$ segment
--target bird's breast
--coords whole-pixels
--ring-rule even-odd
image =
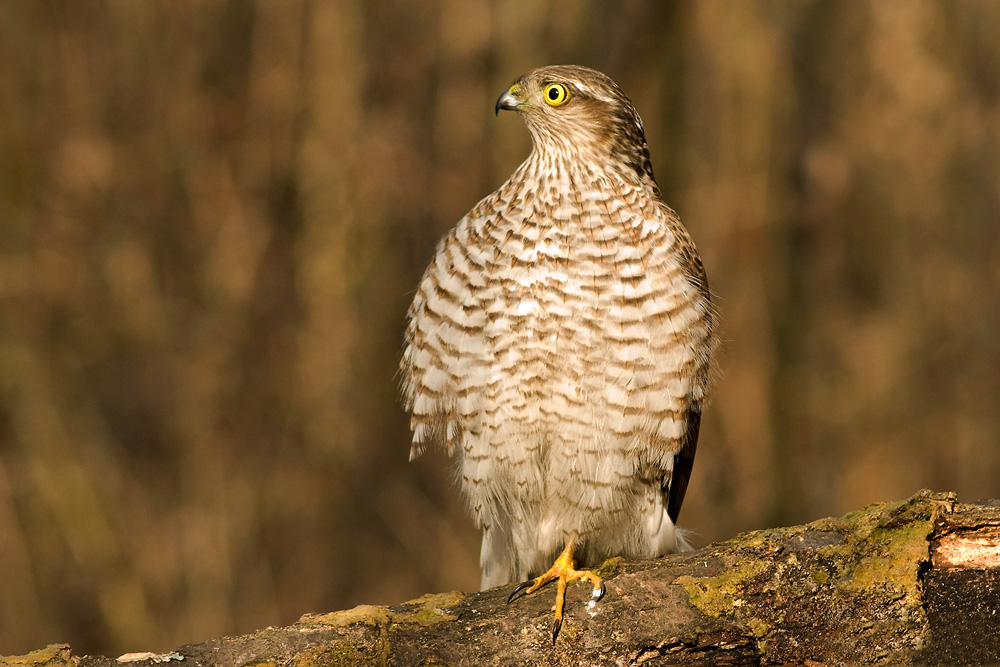
[[[468,264],[489,271],[474,294],[469,293],[473,308],[483,313],[483,341],[491,354],[483,368],[488,395],[529,420],[561,419],[575,410],[593,410],[590,404],[619,405],[617,424],[621,429],[630,394],[656,382],[672,394],[684,395],[684,379],[663,377],[690,364],[691,356],[678,332],[698,316],[697,290],[674,256],[675,239],[663,208],[633,192],[618,192],[614,198],[549,192],[549,197],[537,197],[528,210],[520,197],[505,205],[502,198],[494,215],[481,217],[455,239],[474,257]],[[543,400],[522,400],[527,396]]]

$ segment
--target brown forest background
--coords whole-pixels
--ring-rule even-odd
[[[992,0],[601,2],[597,0],[109,0],[0,3],[0,653],[19,653],[55,641],[71,641],[78,652],[157,650],[361,603],[395,603],[428,591],[478,587],[478,538],[456,496],[445,456],[433,453],[409,465],[407,420],[398,403],[395,373],[406,306],[437,239],[528,154],[528,132],[513,113],[494,118],[493,101],[518,74],[544,63],[581,63],[607,71],[630,94],[645,119],[660,185],[699,243],[723,319],[720,371],[682,521],[700,545],[749,529],[806,521],[929,488],[957,490],[967,501],[1000,493],[1000,4]]]

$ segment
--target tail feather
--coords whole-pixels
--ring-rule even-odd
[[[485,590],[509,583],[516,579],[516,555],[513,548],[509,531],[504,530],[496,524],[488,525],[484,528],[480,561],[482,569],[481,590]]]

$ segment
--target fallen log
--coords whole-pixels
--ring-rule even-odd
[[[953,495],[923,491],[905,501],[873,505],[839,518],[829,518],[798,526],[750,532],[697,551],[640,562],[608,561],[601,567],[608,593],[599,603],[591,600],[589,586],[570,587],[562,632],[553,647],[550,632],[552,593],[547,591],[507,604],[510,586],[472,594],[456,592],[432,594],[395,606],[366,606],[325,614],[308,614],[293,625],[181,647],[169,654],[131,654],[115,659],[99,656],[73,656],[69,646],[55,645],[24,656],[0,659],[0,667],[168,667],[207,667],[371,665],[797,665],[1000,664],[1000,503],[959,504]]]

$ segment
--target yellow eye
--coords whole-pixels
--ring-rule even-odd
[[[558,83],[548,83],[544,89],[544,98],[547,104],[554,107],[560,106],[568,101],[569,95],[568,91],[565,85]]]

